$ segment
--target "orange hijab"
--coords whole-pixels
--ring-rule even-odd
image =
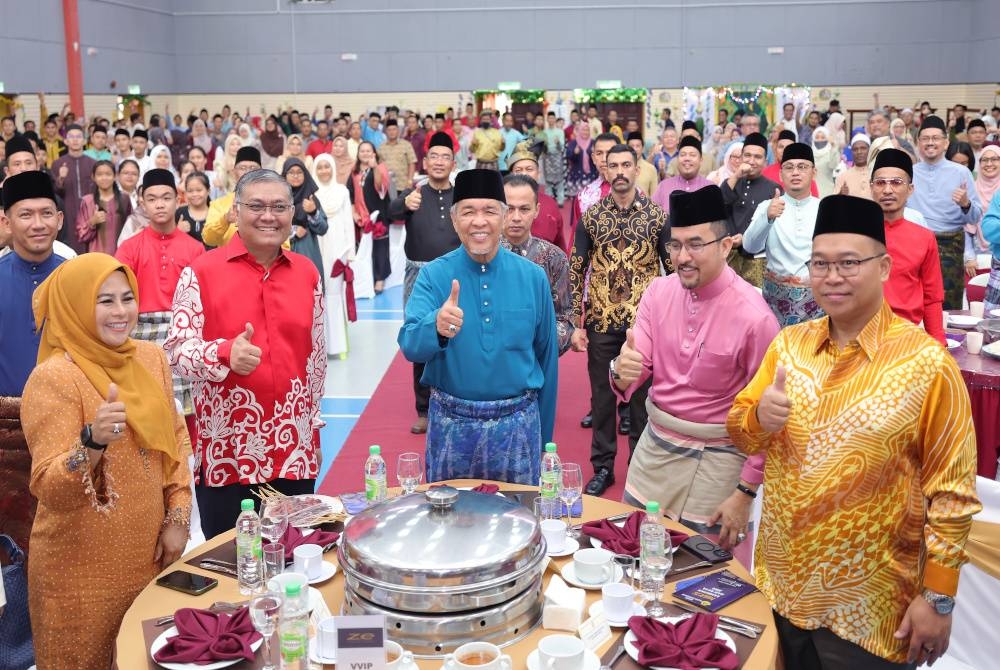
[[[67,353],[102,397],[106,397],[111,383],[117,384],[119,399],[126,405],[127,425],[131,427],[141,447],[162,452],[175,461],[180,460],[173,429],[174,417],[167,397],[161,384],[135,358],[136,344],[131,338],[119,347],[111,348],[100,339],[97,332],[95,311],[97,294],[104,281],[115,271],[123,271],[138,301],[137,281],[132,271],[113,257],[102,253],[88,253],[67,261],[58,266],[33,294],[33,309],[36,326],[42,331],[37,361],[41,363],[50,357]]]

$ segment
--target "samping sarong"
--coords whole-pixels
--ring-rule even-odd
[[[991,310],[1000,308],[1000,258],[993,256],[991,262],[991,268],[984,300],[984,308],[987,313]]]
[[[658,501],[664,514],[702,533],[719,534],[721,524],[708,526],[707,522],[721,503],[735,491],[746,457],[732,443],[724,424],[700,424],[679,419],[663,411],[647,397],[646,406],[649,418],[630,463],[625,484],[625,502],[642,508],[650,500]]]
[[[471,401],[452,396],[433,388],[429,405],[426,450],[426,476],[428,482],[462,478],[484,479],[531,485],[537,485],[540,476],[541,456],[540,418],[537,400],[537,391],[531,390],[515,398],[497,400]]]
[[[20,418],[21,397],[0,397],[0,534],[9,534],[24,551],[28,553],[29,537],[35,514],[37,502],[30,492],[29,485],[31,470],[31,458],[22,429]]]
[[[965,240],[965,232],[963,228],[954,233],[935,234],[938,246],[944,289],[944,301],[943,306],[945,310],[963,310],[963,304],[965,272],[964,260]]]
[[[824,316],[824,312],[815,301],[811,288],[793,278],[779,276],[771,272],[766,272],[764,277],[762,290],[764,299],[775,315],[781,328]]]
[[[727,261],[730,266],[739,276],[752,285],[758,288],[762,287],[764,272],[766,265],[766,258],[751,257],[741,253],[739,249],[733,249],[730,253]]]
[[[413,289],[420,270],[427,262],[414,261],[407,259],[405,263],[403,287],[403,302],[404,308]]]
[[[136,329],[131,336],[136,339],[156,343],[162,347],[168,336],[172,314],[170,311],[162,312],[139,313]],[[175,398],[180,404],[184,415],[193,414],[194,409],[190,383],[173,374],[173,393]]]

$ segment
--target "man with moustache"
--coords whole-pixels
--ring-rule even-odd
[[[700,174],[702,163],[702,151],[701,142],[695,137],[687,136],[682,139],[678,146],[678,155],[674,162],[677,166],[678,174],[663,180],[657,187],[653,196],[653,201],[661,207],[669,217],[670,211],[670,196],[674,191],[695,192],[713,183]]]
[[[635,320],[609,370],[616,395],[629,400],[648,380],[652,383],[645,403],[649,417],[636,447],[625,485],[625,502],[642,507],[649,501],[658,501],[667,515],[700,532],[719,537],[719,544],[730,550],[747,538],[750,510],[763,476],[763,456],[747,458],[731,443],[724,423],[735,396],[753,376],[779,326],[758,292],[725,264],[733,240],[727,235],[726,214],[720,189],[712,184],[693,192],[675,191],[671,196],[671,238],[668,245],[675,273],[654,279],[642,297]]]
[[[392,220],[402,220],[406,228],[404,248],[406,259],[403,290],[403,304],[405,309],[420,271],[428,263],[459,247],[461,243],[452,223],[450,214],[454,192],[450,177],[455,162],[450,136],[440,131],[431,135],[429,149],[423,160],[423,170],[428,176],[427,182],[418,188],[404,190],[390,203],[389,214]],[[410,429],[412,434],[426,434],[431,388],[421,383],[424,372],[424,363],[413,362],[413,384],[417,419]]]
[[[784,189],[784,185],[781,179],[781,167],[783,151],[788,146],[796,142],[796,134],[788,130],[784,130],[779,133],[778,139],[774,148],[774,154],[775,162],[764,168],[761,174],[765,177],[776,183]],[[818,198],[819,194],[818,187],[813,179],[810,189],[811,195]]]
[[[614,481],[614,462],[617,450],[614,419],[617,401],[608,376],[608,366],[624,344],[627,329],[633,325],[638,304],[646,288],[661,272],[661,265],[670,268],[667,247],[670,233],[663,210],[635,188],[637,158],[631,147],[614,143],[607,152],[604,172],[611,186],[610,194],[588,210],[578,226],[570,266],[573,324],[579,324],[583,315],[583,295],[586,286],[589,301],[583,328],[577,328],[572,335],[573,349],[587,352],[591,394],[593,429],[590,460],[595,473],[586,486],[586,493],[600,496]],[[645,403],[647,384],[636,389],[629,401],[629,445],[633,451],[646,420]]]
[[[558,368],[558,351],[551,288],[541,267],[501,247],[500,238],[506,207],[502,178],[496,170],[471,169],[457,173],[451,216],[462,246],[427,264],[420,272],[408,302],[397,342],[408,360],[426,364],[422,382],[432,387],[426,453],[427,482],[466,477],[538,485],[543,443],[551,440],[554,421]]]
[[[764,259],[756,257],[741,246],[742,238],[758,205],[773,198],[776,188],[780,193],[780,185],[761,175],[766,162],[767,140],[760,132],[753,132],[745,137],[741,155],[742,159],[739,170],[722,183],[721,187],[726,208],[730,235],[738,237],[734,241],[734,249],[730,254],[729,263],[738,274],[753,285],[759,288],[763,286]],[[748,114],[744,121],[752,116]]]
[[[541,267],[545,272],[550,284],[555,312],[558,344],[558,352],[560,356],[569,349],[571,336],[575,328],[570,316],[571,300],[569,285],[569,263],[564,249],[533,234],[533,220],[537,221],[540,207],[538,198],[542,195],[536,180],[525,172],[513,172],[504,178],[504,189],[508,207],[504,222],[501,244],[505,248],[530,260]]]
[[[534,237],[542,239],[553,244],[564,251],[568,251],[563,231],[563,220],[561,212],[554,198],[538,190],[537,195],[537,213],[531,227],[531,233]],[[539,184],[538,158],[532,150],[530,141],[526,141],[519,144],[508,159],[508,164],[512,175],[518,174],[527,176]]]

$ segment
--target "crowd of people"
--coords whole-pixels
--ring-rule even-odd
[[[945,121],[930,110],[873,110],[864,127],[848,131],[834,100],[826,113],[786,106],[773,124],[750,112],[675,125],[664,114],[656,141],[641,134],[642,121],[592,106],[558,115],[466,110],[426,115],[390,107],[355,120],[346,113],[281,111],[263,119],[231,112],[86,120],[52,114],[41,125],[6,117],[0,125],[3,167],[0,278],[0,388],[3,530],[31,552],[29,591],[38,667],[107,668],[118,624],[138,590],[182,552],[193,522],[209,538],[233,527],[240,501],[265,483],[286,494],[312,493],[321,463],[319,410],[329,357],[344,354],[356,296],[380,293],[395,269],[402,276],[405,318],[397,340],[413,371],[417,435],[425,433],[427,479],[475,478],[537,484],[542,446],[553,436],[560,355],[585,353],[589,378],[592,475],[585,492],[601,496],[613,483],[618,433],[630,436],[625,500],[639,506],[655,499],[669,516],[747,556],[751,505],[765,481],[769,488],[756,550],[758,584],[774,607],[787,667],[906,667],[944,654],[966,536],[975,511],[975,442],[967,392],[944,343],[942,311],[962,308],[965,277],[979,272],[979,255],[992,258],[985,308],[1000,308],[1000,108],[974,119],[958,105]],[[96,542],[103,548],[79,563],[79,547]],[[827,539],[843,527],[857,528],[843,543]],[[394,268],[393,239],[406,267]],[[108,590],[109,574],[129,576]],[[78,594],[70,607],[59,593]]]

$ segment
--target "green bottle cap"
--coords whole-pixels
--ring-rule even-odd
[[[556,453],[557,449],[556,443],[552,442],[548,442],[545,446],[545,453]]]
[[[659,502],[655,501],[650,501],[646,503],[646,510],[648,514],[659,514],[660,510],[660,506]]]
[[[378,445],[374,445],[370,446],[369,451],[370,455],[380,455],[381,449],[382,448]]]
[[[254,511],[254,501],[251,499],[243,499],[241,502],[241,511]]]
[[[286,596],[291,597],[298,597],[301,592],[301,585],[297,583],[288,583],[285,587],[285,592]]]

